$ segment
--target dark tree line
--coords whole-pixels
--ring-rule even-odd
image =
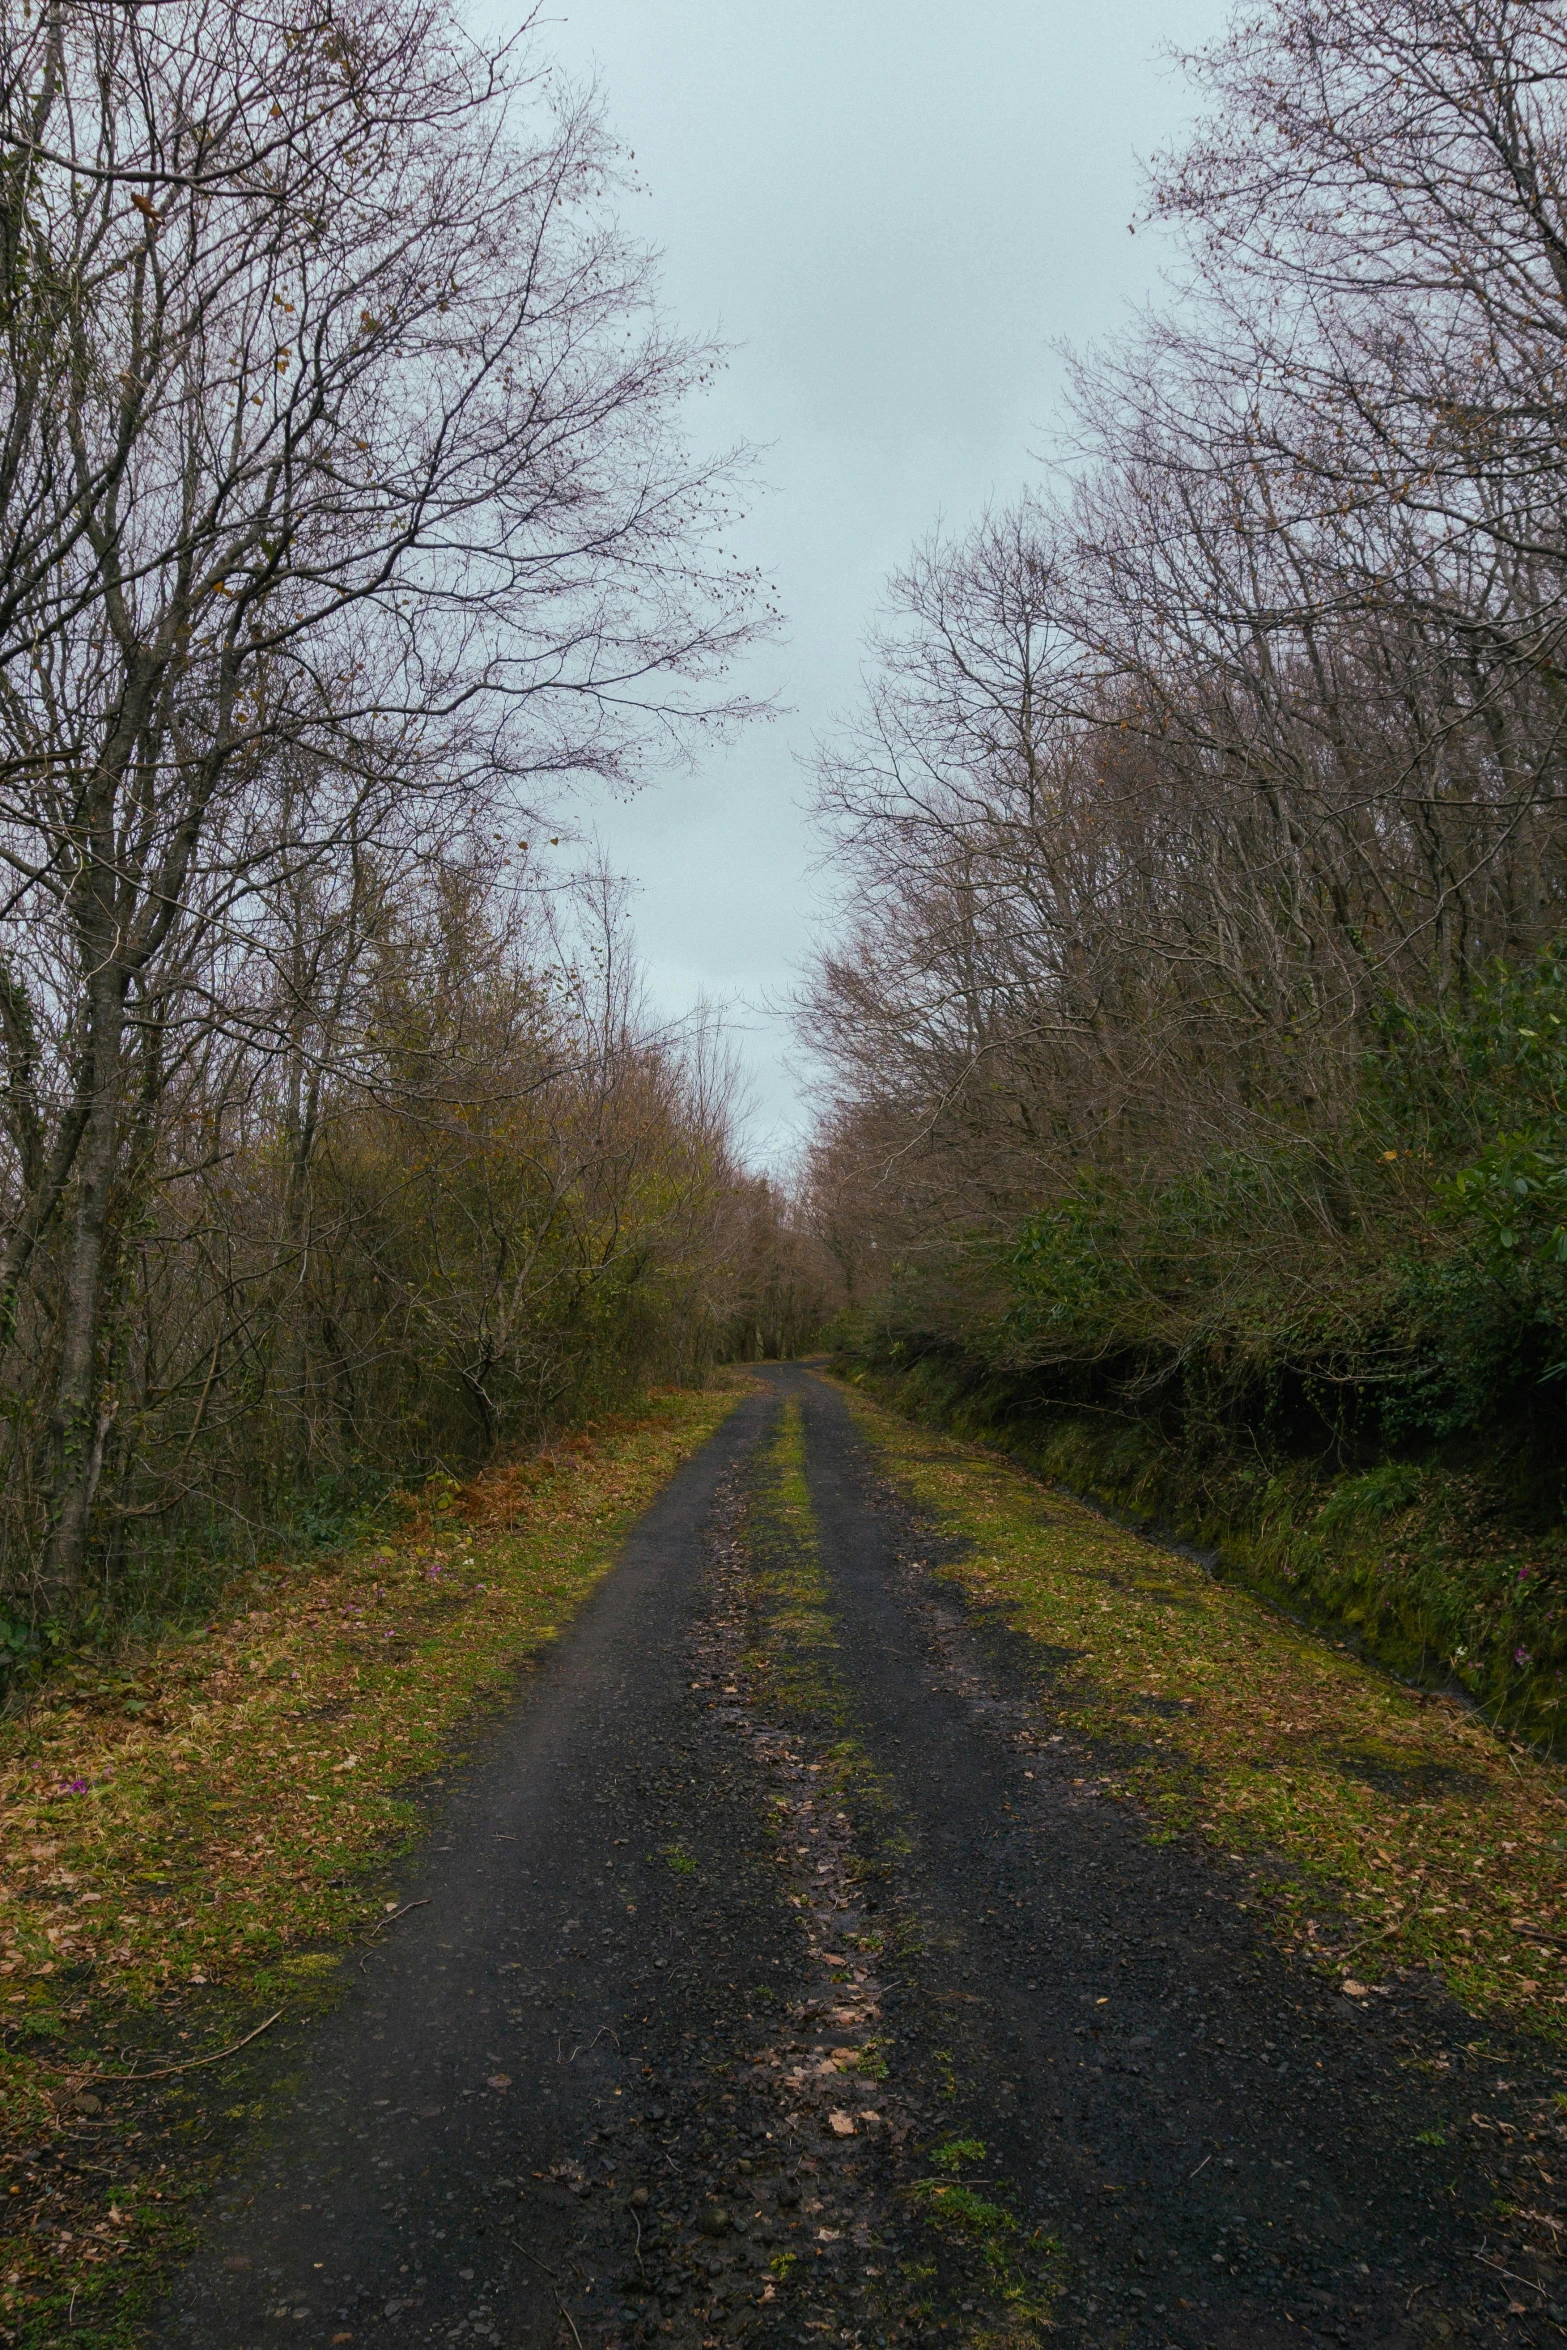
[[[182,1545],[261,1539],[302,1481],[469,1456],[708,1355],[730,1311],[721,1230],[739,1176],[711,1040],[661,1034],[640,1007],[620,917],[601,886],[547,887],[534,836],[540,808],[581,777],[634,783],[644,755],[740,714],[718,675],[753,624],[754,586],[719,550],[734,468],[692,457],[678,418],[715,359],[663,325],[647,258],[616,226],[616,152],[594,108],[555,81],[532,27],[487,46],[438,0],[282,11],[225,0],[47,0],[0,18],[0,1601],[14,1631],[122,1608]]]
[[[1167,1416],[1187,1432],[1278,1422],[1325,1437],[1427,1440],[1529,1423],[1559,1455],[1567,1282],[1567,762],[1567,23],[1541,0],[1271,0],[1190,64],[1208,108],[1189,144],[1155,169],[1149,210],[1174,234],[1176,298],[1075,372],[1076,457],[1011,510],[921,549],[893,587],[861,710],[821,755],[821,801],[843,884],[843,924],[811,984],[806,1030],[831,1069],[810,1183],[815,1220],[855,1283],[864,1344],[953,1349],[1053,1393]]]

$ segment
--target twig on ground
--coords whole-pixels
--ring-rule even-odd
[[[362,1974],[366,1971],[368,1948],[375,1946],[377,1937],[384,1928],[416,1908],[430,1905],[431,1897],[425,1897],[417,1901],[409,1903],[378,1920],[366,1939],[366,1955],[361,1957],[360,1970]]]
[[[1481,2252],[1475,2251],[1472,2255],[1483,2264],[1512,2281],[1545,2297],[1545,2288],[1532,2280],[1527,2280],[1508,2270]]]
[[[507,2240],[513,2243],[514,2247],[543,2271],[556,2285],[556,2298],[558,2311],[570,2328],[578,2350],[583,2350],[581,2339],[570,2312],[558,2290],[557,2272],[550,2268],[516,2239],[508,2235]]]
[[[1212,2156],[1210,2152],[1189,2176],[1193,2180],[1212,2160]]]
[[[85,2079],[112,2082],[135,2082],[159,2079],[221,2061],[237,2052],[275,2024],[286,2010],[280,2009],[244,2037],[223,2050],[144,2073],[117,2074],[100,2072],[88,2074]]]
[[[1401,1915],[1390,1924],[1378,1932],[1365,1935],[1346,1950],[1331,1955],[1329,1963],[1342,1966],[1365,1949],[1375,1943],[1385,1942],[1414,1922],[1421,1913],[1418,1905],[1406,1915]]]
[[[376,1921],[373,1931],[378,1933],[405,1915],[418,1908],[430,1905],[432,1897],[424,1897],[418,1900],[406,1904]]]
[[[515,2248],[531,2261],[553,2280],[557,2278],[558,2272],[552,2269],[518,2241],[508,2235],[507,2240],[512,2242]]]

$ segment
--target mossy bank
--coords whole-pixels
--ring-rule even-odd
[[[1047,1479],[1134,1524],[1193,1545],[1221,1578],[1242,1583],[1299,1619],[1334,1632],[1413,1684],[1464,1693],[1496,1731],[1556,1756],[1567,1753],[1567,1519],[1513,1488],[1502,1465],[1457,1448],[1366,1460],[1266,1450],[1260,1443],[1166,1427],[1156,1414],[1056,1402],[1026,1377],[999,1374],[951,1350],[899,1346],[838,1355],[838,1373],[913,1419],[1008,1453]]]

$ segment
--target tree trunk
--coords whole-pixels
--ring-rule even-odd
[[[63,1281],[61,1356],[50,1430],[50,1485],[48,1531],[43,1562],[44,1601],[52,1615],[70,1613],[86,1571],[91,1517],[114,1403],[101,1389],[103,1276],[121,1117],[120,1086],[124,1008],[122,976],[115,963],[105,962],[93,977],[86,1067],[85,1123],[76,1168],[76,1186]]]

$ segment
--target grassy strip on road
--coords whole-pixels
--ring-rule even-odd
[[[1123,1530],[1002,1458],[898,1417],[849,1386],[843,1391],[885,1474],[959,1550],[939,1571],[1047,1652],[1052,1698],[1064,1724],[1120,1754],[1104,1785],[1142,1804],[1162,1841],[1194,1831],[1236,1855],[1264,1856],[1256,1887],[1288,1941],[1356,1984],[1374,1988],[1390,1966],[1435,1967],[1473,2014],[1567,2040],[1567,1792],[1561,1772],[1499,1742],[1459,1700],[1409,1690],[1338,1646],[1208,1576],[1197,1563]]]
[[[803,1422],[798,1402],[788,1400],[772,1433],[759,1449],[753,1469],[748,1521],[757,1640],[747,1659],[753,1700],[793,1729],[808,1728],[831,1746],[834,1792],[842,1795],[865,1765],[859,1743],[851,1738],[852,1707],[839,1664],[839,1641],[832,1617],[829,1588],[822,1565],[806,1468]]]
[[[408,1847],[420,1816],[406,1791],[440,1765],[456,1732],[513,1691],[517,1673],[557,1635],[606,1572],[629,1525],[738,1400],[731,1387],[659,1395],[644,1416],[566,1440],[535,1458],[457,1486],[433,1486],[402,1532],[321,1562],[247,1577],[211,1622],[136,1659],[135,1696],[99,1701],[61,1684],[0,1730],[0,1817],[6,1866],[0,1901],[0,2150],[12,2228],[0,2281],[0,2339],[46,2344],[75,2300],[75,2328],[105,2341],[130,2309],[115,2270],[145,2271],[190,2183],[150,2160],[147,2104],[112,2088],[112,2079],[220,2051],[273,2009],[329,1996],[343,1948],[386,1920],[388,1860]],[[224,2070],[183,2076],[224,2096]],[[51,2158],[73,2146],[68,2179]]]
[[[773,1796],[774,1859],[785,1867],[804,1861],[804,1889],[787,1895],[814,1923],[816,1963],[822,1964],[823,1904],[859,1907],[867,1888],[879,1886],[878,1912],[887,1920],[886,1886],[912,1848],[891,1791],[855,1732],[854,1688],[845,1674],[808,1478],[804,1423],[799,1403],[791,1397],[753,1463],[747,1521],[752,1638],[743,1666],[749,1702],[815,1759],[806,1764],[809,1792]],[[883,2319],[902,2313],[925,2327],[958,2325],[963,2340],[997,2349],[1038,2339],[1061,2288],[1060,2245],[1039,2226],[1024,2229],[1010,2208],[1014,2189],[991,2168],[985,2198],[956,2174],[988,2151],[980,2139],[955,2134],[964,2097],[945,2049],[926,2063],[922,2111],[941,2113],[940,2137],[928,2157],[941,2176],[905,2180],[902,2194],[922,2233],[905,2258],[871,2231],[895,2284],[881,2287]],[[903,2030],[882,2030],[879,1999],[853,1967],[830,1954],[839,1991],[834,2020],[841,2040],[823,2066],[850,2108],[864,2095],[848,2084],[892,2082],[892,2094],[919,2096],[918,2048],[908,2043],[908,1978],[925,1943],[914,1916],[899,1902],[891,1939],[903,1990]],[[831,1922],[835,1952],[853,1952],[872,1966],[887,1963],[881,1927]],[[830,1816],[853,1830],[843,1843],[797,1841]],[[790,2314],[810,2331],[809,2302],[800,2298]],[[844,2110],[837,2118],[854,2135],[852,2114]]]

